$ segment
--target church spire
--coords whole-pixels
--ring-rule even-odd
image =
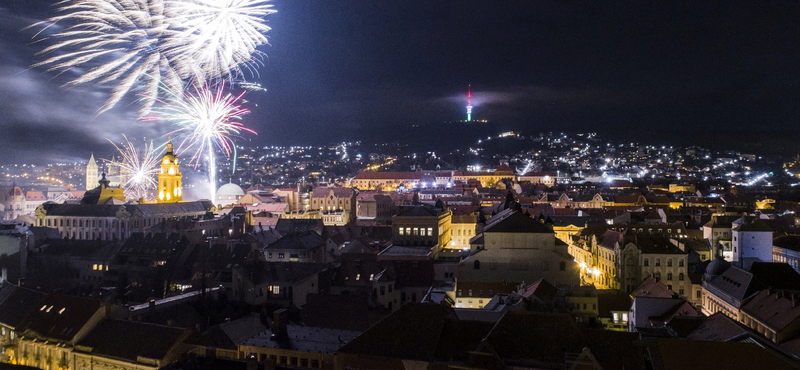
[[[171,141],[171,136],[169,136],[168,139],[167,150],[167,154],[173,154],[173,145]]]

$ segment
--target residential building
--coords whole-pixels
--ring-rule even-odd
[[[774,233],[772,229],[759,219],[757,219],[753,222],[740,224],[732,229],[732,262],[737,265],[745,267],[749,267],[749,263],[753,260],[757,260],[763,262],[773,262],[773,237]]]
[[[288,263],[255,261],[232,269],[232,298],[254,305],[261,305],[269,302],[286,306],[293,306],[298,307],[304,305],[307,293],[319,293],[319,273],[325,269],[325,265],[314,263],[292,262]]]
[[[543,224],[510,207],[497,214],[487,221],[478,237],[482,238],[484,247],[461,262],[458,267],[457,276],[457,284],[454,300],[466,299],[478,292],[463,289],[466,283],[506,283],[510,285],[516,285],[526,281],[536,281],[543,278],[557,286],[568,285],[580,285],[580,267],[568,253],[568,247],[565,243],[555,238],[553,231]]]
[[[28,313],[17,329],[17,335],[20,336],[17,347],[10,351],[9,356],[12,364],[23,365],[49,370],[56,367],[73,369],[73,351],[78,343],[104,318],[112,313],[111,305],[104,306],[99,300],[87,298],[71,296],[59,293],[50,295],[40,302],[42,306]]]
[[[263,258],[268,262],[292,262],[315,263],[326,263],[326,257],[325,249],[326,245],[326,239],[313,231],[304,231],[306,232],[291,233],[283,236],[262,248]]]
[[[433,205],[416,203],[412,205],[398,207],[398,212],[392,219],[392,245],[388,247],[379,254],[379,258],[388,259],[437,259],[442,252],[451,242],[451,224],[452,212],[440,199]]]
[[[72,353],[72,360],[67,367],[77,369],[109,369],[138,370],[159,369],[180,359],[182,342],[190,335],[191,331],[179,328],[128,320],[104,319],[76,344]]]

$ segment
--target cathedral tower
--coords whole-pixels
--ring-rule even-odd
[[[179,160],[177,156],[173,154],[173,145],[170,138],[167,147],[167,152],[163,157],[161,163],[161,171],[158,177],[159,190],[158,195],[158,203],[163,203],[178,202],[182,201],[182,186],[181,188],[182,175],[179,169]]]
[[[92,189],[97,186],[98,176],[98,166],[96,162],[92,153],[87,165],[86,170],[86,183],[85,181],[86,190],[88,191]]]

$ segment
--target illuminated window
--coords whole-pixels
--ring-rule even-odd
[[[429,236],[433,236],[433,228],[428,228],[427,231],[427,235]]]

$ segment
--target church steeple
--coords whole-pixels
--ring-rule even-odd
[[[92,189],[97,186],[98,176],[98,166],[92,153],[90,158],[87,164],[86,171],[86,183],[85,183],[87,191]]]
[[[167,146],[167,152],[163,157],[161,163],[161,171],[158,177],[159,188],[158,197],[158,203],[178,202],[182,201],[182,175],[179,169],[179,159],[173,152],[174,148],[170,137]]]

